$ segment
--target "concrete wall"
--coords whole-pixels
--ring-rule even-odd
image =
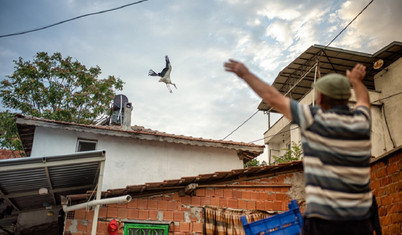
[[[40,225],[50,224],[53,223],[57,223],[58,219],[59,211],[62,207],[54,207],[54,208],[46,210],[46,209],[41,210],[37,210],[19,213],[18,218],[18,225],[16,230],[15,233],[17,235],[30,228]],[[49,214],[51,212],[54,214]]]
[[[372,146],[371,151],[371,155],[375,157],[377,157],[381,155],[386,152],[390,151],[393,147],[387,126],[387,125],[383,117],[383,107],[381,106],[374,106],[374,104],[371,108],[372,121],[371,134]]]
[[[275,211],[284,211],[288,210],[287,204],[293,199],[297,199],[302,210],[304,210],[304,183],[301,171],[292,173],[278,173],[276,176],[226,183],[230,185],[247,185],[247,188],[221,188],[215,187],[202,188],[196,189],[194,196],[187,195],[182,197],[176,192],[167,193],[144,197],[134,196],[133,200],[127,204],[111,204],[100,208],[98,224],[97,235],[106,235],[109,221],[115,219],[121,222],[118,234],[123,234],[123,228],[125,223],[130,220],[139,223],[158,223],[170,224],[169,229],[169,234],[173,235],[199,235],[203,234],[203,206],[208,205],[224,208]],[[91,230],[93,215],[93,211],[80,210],[74,212],[74,218],[66,219],[66,224],[65,231],[75,234],[87,235],[91,234]],[[266,184],[290,184],[292,187],[266,188],[260,188],[257,186]]]
[[[402,145],[402,127],[401,123],[402,105],[402,58],[401,58],[395,62],[388,67],[384,69],[376,75],[374,80],[376,89],[381,93],[379,103],[383,105],[383,114],[382,119],[386,120],[388,127],[388,129],[391,135],[391,142],[392,148]],[[388,146],[387,150],[390,150]]]
[[[301,143],[301,137],[300,132],[297,125],[290,123],[290,120],[282,116],[273,126],[264,133],[264,141],[267,146],[268,154],[268,158],[271,158],[271,163],[275,160],[272,158],[273,155],[278,156],[282,156],[286,153],[286,149],[294,143],[299,144]],[[314,91],[311,91],[304,96],[300,102],[301,104],[305,104],[309,105],[313,103],[314,97]]]
[[[139,140],[130,138],[106,136],[89,133],[37,127],[35,131],[35,137],[31,157],[39,157],[75,153],[78,138],[84,139],[97,140],[97,150],[106,150],[106,158],[104,179],[102,189],[121,188],[130,185],[143,184],[149,182],[160,182],[164,180],[180,178],[186,176],[194,176],[200,174],[211,173],[217,171],[226,171],[243,168],[243,161],[239,159],[235,150],[219,148],[201,147],[164,142]]]

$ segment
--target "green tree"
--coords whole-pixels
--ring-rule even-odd
[[[260,163],[257,159],[253,159],[244,164],[244,168],[258,166],[263,166],[267,165],[267,162],[263,161]]]
[[[12,150],[13,152],[16,151],[20,152],[20,155],[24,153],[21,152],[23,149],[22,143],[18,137],[16,124],[14,118],[14,114],[10,113],[8,111],[4,112],[0,112],[0,147]]]
[[[123,86],[123,81],[113,76],[109,76],[103,79],[97,79],[101,73],[101,69],[97,66],[88,68],[70,57],[63,58],[60,53],[55,53],[51,56],[44,52],[38,52],[32,61],[24,61],[21,57],[17,60],[13,61],[15,65],[13,74],[0,82],[0,95],[2,104],[7,108],[19,112],[24,115],[29,115],[54,120],[86,124],[90,124],[98,117],[107,111],[111,102],[115,95],[115,90],[122,90]]]
[[[20,57],[19,60],[14,61],[15,65],[15,70],[13,74],[1,82],[0,87],[0,95],[2,98],[2,102],[7,108],[18,110],[25,115],[31,115],[37,117],[42,117],[47,119],[88,124],[92,122],[95,118],[104,113],[109,107],[110,102],[115,96],[115,90],[121,90],[123,87],[123,83],[120,79],[110,76],[105,79],[97,79],[102,70],[97,66],[88,69],[78,61],[72,61],[72,57],[62,58],[61,53],[54,53],[51,57],[45,52],[38,52],[33,62],[25,61]]]
[[[300,143],[298,144],[292,141],[292,145],[290,149],[281,149],[286,151],[283,157],[273,156],[272,156],[277,163],[282,163],[296,160],[300,160],[300,159],[303,154],[302,148]]]

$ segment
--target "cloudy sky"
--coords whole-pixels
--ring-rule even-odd
[[[134,105],[132,124],[168,133],[212,139],[221,139],[227,136],[255,113],[261,100],[249,89],[245,83],[223,70],[223,64],[229,57],[241,60],[256,74],[268,83],[272,83],[279,72],[305,50],[313,44],[327,45],[371,0],[341,0],[330,1],[312,0],[306,1],[294,0],[150,0],[114,11],[85,17],[43,30],[16,36],[0,37],[0,80],[12,74],[14,65],[12,61],[21,58],[32,61],[37,52],[44,51],[50,54],[58,51],[65,57],[70,56],[89,67],[98,65],[102,70],[101,79],[113,74],[125,82],[123,92]],[[110,9],[136,2],[132,0],[34,0],[1,0],[0,5],[0,36],[38,28],[83,15]],[[393,41],[402,41],[402,0],[375,0],[330,46],[373,54]],[[225,140],[262,143],[263,134],[267,129],[267,115],[259,112]],[[170,79],[178,86],[171,95],[163,83],[159,83],[157,78],[148,76],[148,69],[160,70],[165,66],[164,55],[169,55],[173,68]],[[266,160],[266,153],[259,159]]]

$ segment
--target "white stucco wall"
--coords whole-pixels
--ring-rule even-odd
[[[89,133],[37,127],[35,131],[35,137],[31,157],[39,157],[55,155],[68,154],[75,152],[78,138],[89,139],[98,141],[97,150],[106,150],[106,161],[103,185],[102,186],[103,190],[119,188],[123,188],[129,185],[143,184],[149,182],[159,182],[170,179],[176,179],[187,176],[195,176],[201,174],[212,173],[218,171],[229,171],[233,169],[239,169],[243,168],[243,161],[238,158],[235,150],[220,148],[202,147],[162,142],[140,140],[129,138],[98,135]]]

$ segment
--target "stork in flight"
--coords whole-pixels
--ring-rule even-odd
[[[158,76],[162,78],[158,81],[160,82],[164,82],[166,85],[170,93],[172,93],[172,91],[169,85],[169,84],[174,86],[177,90],[177,88],[175,84],[171,82],[170,78],[170,74],[172,69],[172,67],[169,60],[169,57],[166,55],[165,57],[166,65],[164,69],[159,73],[154,72],[152,69],[150,69],[148,75],[151,76]]]

